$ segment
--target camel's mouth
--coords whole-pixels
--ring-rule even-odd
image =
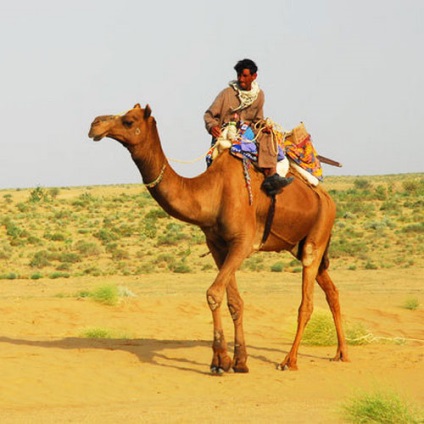
[[[88,134],[89,138],[93,139],[93,141],[97,141],[96,142],[101,140],[106,136],[106,132],[101,133],[97,131],[100,129],[98,127],[96,132],[96,129],[94,123]]]

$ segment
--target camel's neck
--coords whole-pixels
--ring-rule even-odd
[[[206,200],[207,195],[196,182],[197,178],[185,178],[177,174],[170,165],[163,151],[156,125],[153,120],[147,133],[145,141],[129,149],[133,160],[138,168],[145,184],[154,199],[158,202],[160,206],[172,216],[184,221],[199,225],[203,225],[204,221],[209,219],[202,212],[202,205]]]

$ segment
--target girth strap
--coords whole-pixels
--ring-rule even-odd
[[[267,218],[265,224],[264,231],[261,242],[261,246],[264,245],[270,233],[274,217],[275,212],[276,196],[274,195],[269,197],[271,197],[271,203],[268,211]]]

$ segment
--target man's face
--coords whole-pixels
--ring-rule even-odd
[[[255,72],[255,74],[251,74],[249,69],[243,69],[243,71],[239,74],[237,76],[238,83],[241,89],[249,91],[251,88],[252,82],[256,79],[257,75]]]

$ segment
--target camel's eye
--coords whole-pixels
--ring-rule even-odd
[[[133,121],[127,120],[123,120],[123,125],[127,128],[131,128],[133,124]]]

